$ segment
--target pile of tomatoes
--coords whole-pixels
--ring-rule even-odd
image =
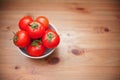
[[[21,18],[19,22],[19,26],[20,30],[14,34],[13,41],[16,46],[20,48],[26,48],[26,50],[28,54],[28,55],[33,56],[35,57],[44,55],[46,49],[49,49],[54,48],[59,44],[60,40],[60,38],[58,34],[53,30],[49,28],[49,20],[44,16],[40,16],[35,19],[35,20],[30,16],[25,16]]]

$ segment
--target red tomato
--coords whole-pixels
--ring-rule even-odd
[[[31,16],[26,16],[22,18],[21,18],[19,22],[19,28],[22,30],[26,30],[27,29],[27,25],[34,20],[32,18]]]
[[[44,25],[45,29],[47,29],[49,25],[49,20],[44,16],[40,16],[36,18],[36,21],[42,23]]]
[[[56,32],[49,29],[50,30],[46,30],[46,31],[42,38],[43,45],[47,48],[54,48],[58,45],[60,41],[60,37],[59,36]]]
[[[14,44],[19,47],[22,48],[26,47],[30,42],[30,38],[27,32],[22,30],[20,31],[19,31],[14,35],[13,40]]]
[[[28,46],[27,51],[30,56],[35,56],[33,57],[42,56],[44,54],[45,50],[44,46],[43,46],[39,40],[35,40]]]
[[[32,39],[36,39],[41,37],[45,31],[45,30],[44,26],[40,23],[36,22],[32,22],[28,25],[27,30],[27,31]]]

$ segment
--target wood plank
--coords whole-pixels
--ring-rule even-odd
[[[1,41],[0,48],[0,80],[56,80],[120,80],[120,36],[119,38],[120,32],[120,1],[118,0],[0,0],[0,43]],[[50,23],[54,24],[58,30],[61,40],[60,44],[59,45],[55,51],[51,55],[44,59],[40,60],[35,60],[27,58],[21,54],[18,50],[18,48],[14,45],[12,40],[13,34],[12,32],[15,32],[19,30],[18,25],[19,19],[26,15],[30,15],[34,17],[35,18],[40,15],[43,15],[47,17],[50,21]],[[52,59],[57,58],[57,63],[54,63]]]

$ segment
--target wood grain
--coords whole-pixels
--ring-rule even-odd
[[[0,80],[120,80],[120,1],[118,0],[0,0],[0,56]],[[24,56],[18,51],[17,47],[13,44],[12,39],[13,35],[13,31],[15,32],[19,30],[18,26],[18,22],[21,17],[25,16],[26,15],[30,15],[34,17],[35,18],[40,15],[43,15],[49,18],[50,22],[56,26],[59,32],[61,39],[60,45],[58,47],[53,54],[46,58],[41,60],[35,60],[29,59]]]

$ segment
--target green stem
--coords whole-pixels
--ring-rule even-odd
[[[51,33],[49,33],[47,34],[48,38],[48,41],[52,41],[50,40],[55,36]]]
[[[15,42],[18,40],[18,36],[16,34],[13,39],[14,43]]]
[[[38,24],[36,22],[34,22],[31,24],[30,25],[32,29],[37,29],[38,28]]]
[[[32,42],[32,46],[38,46],[39,41],[41,44],[41,40],[35,40]]]

